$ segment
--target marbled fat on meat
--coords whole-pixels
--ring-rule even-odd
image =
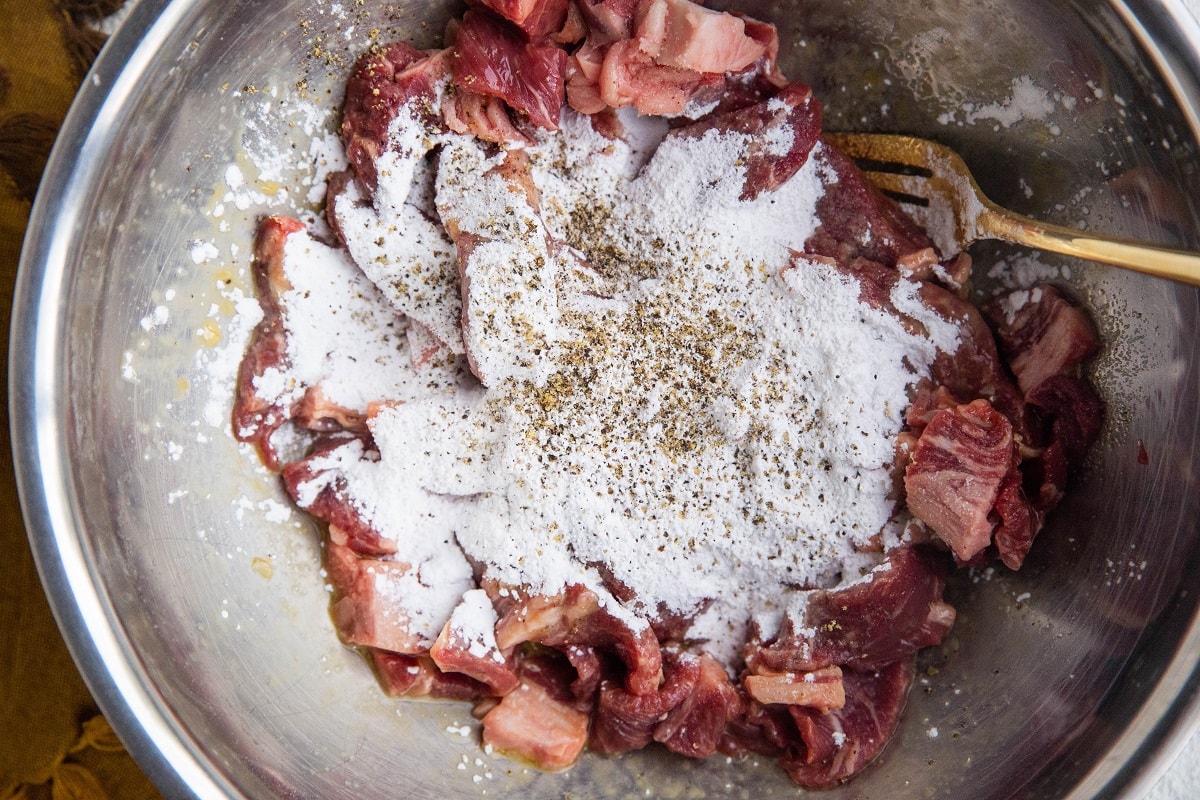
[[[1043,285],[1030,290],[1015,290],[992,300],[984,309],[995,328],[996,336],[1021,389],[1028,398],[1044,381],[1058,375],[1072,374],[1079,365],[1094,355],[1099,345],[1099,336],[1090,317],[1051,285]]]
[[[960,561],[968,562],[990,544],[994,527],[990,514],[1011,464],[1013,452],[1012,424],[985,400],[980,399],[956,408],[938,411],[923,431],[904,477],[908,508],[947,543]]]

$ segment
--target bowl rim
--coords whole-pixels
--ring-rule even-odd
[[[138,0],[115,31],[85,77],[61,127],[33,204],[18,267],[10,330],[9,363],[33,365],[30,370],[9,370],[10,428],[15,475],[27,535],[47,599],[70,652],[97,705],[141,769],[165,796],[221,799],[243,796],[189,740],[183,727],[151,684],[103,590],[80,538],[67,492],[69,470],[61,457],[63,434],[55,428],[56,378],[62,373],[58,355],[57,298],[69,252],[56,222],[84,201],[80,191],[95,164],[94,155],[111,136],[112,109],[131,92],[157,51],[157,45],[183,18],[191,0]]]
[[[206,756],[149,680],[105,594],[89,554],[77,533],[79,526],[66,489],[69,484],[63,433],[56,429],[57,378],[61,373],[57,298],[68,259],[67,245],[56,222],[85,201],[79,190],[96,167],[95,155],[111,137],[112,110],[130,93],[163,41],[198,0],[138,0],[97,58],[65,118],[31,210],[15,286],[8,363],[32,365],[30,370],[9,370],[10,433],[17,486],[27,534],[42,584],[62,635],[94,699],[142,770],[166,796],[223,800],[246,797]],[[1200,625],[1194,621],[1165,671],[1121,736],[1065,796],[1065,800],[1104,796],[1140,798],[1152,789],[1200,727]],[[1200,22],[1184,0],[1105,0],[1146,53],[1175,98],[1196,142],[1200,143]]]

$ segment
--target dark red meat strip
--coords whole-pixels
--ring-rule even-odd
[[[1070,374],[1057,374],[1042,381],[1027,396],[1028,403],[1035,408],[1040,415],[1050,420],[1052,441],[1059,443],[1070,463],[1075,464],[1081,461],[1099,433],[1103,420],[1104,404],[1088,381]]]
[[[288,235],[304,230],[303,223],[286,217],[272,216],[262,222],[256,236],[252,268],[257,294],[264,316],[253,332],[248,349],[239,367],[233,415],[233,431],[237,440],[254,444],[268,467],[277,471],[280,467],[279,459],[270,442],[274,432],[294,415],[292,408],[269,402],[258,396],[254,383],[270,369],[287,367],[287,340],[278,297],[291,286],[283,275],[284,246]]]
[[[938,644],[954,622],[954,609],[942,601],[946,568],[945,558],[927,547],[902,546],[887,554],[888,569],[878,568],[868,579],[838,589],[811,591],[802,621],[786,617],[778,636],[765,646],[749,645],[746,658],[753,672],[807,672],[833,665],[845,665],[866,670],[913,654],[921,648]]]
[[[637,695],[618,685],[606,685],[601,688],[596,707],[589,746],[598,753],[611,754],[640,749],[654,740],[655,729],[666,713],[680,705],[694,690],[700,678],[700,662],[696,658],[667,657],[664,666],[664,680],[661,688]]]
[[[790,707],[804,744],[803,753],[780,760],[781,764],[795,782],[806,788],[816,789],[829,788],[859,771],[879,755],[898,724],[914,674],[914,659],[908,658],[869,672],[846,672],[845,677],[847,704],[840,709],[824,714],[803,706]]]
[[[1044,520],[1044,512],[1032,504],[1023,489],[1023,473],[1014,466],[1005,478],[1000,487],[994,509],[1000,520],[993,537],[997,552],[1002,562],[1011,569],[1016,570],[1020,568]]]
[[[447,65],[445,51],[420,51],[403,42],[394,42],[369,51],[358,60],[347,82],[341,131],[347,157],[359,180],[369,193],[373,193],[377,185],[375,161],[388,147],[388,128],[402,107],[409,104],[430,131],[445,131],[439,108],[434,102],[437,82],[444,76]]]
[[[1000,348],[1007,359],[1021,389],[1027,397],[1039,387],[1042,382],[1058,375],[1073,373],[1077,366],[1095,354],[1099,345],[1099,336],[1094,324],[1086,312],[1072,303],[1052,285],[1042,285],[1030,290],[1022,290],[1002,295],[986,305],[984,310],[995,329]]]
[[[702,654],[697,657],[678,655],[677,659],[694,658],[698,663],[696,683],[681,703],[668,711],[663,719],[654,728],[653,738],[674,752],[693,758],[705,758],[715,752],[729,720],[738,716],[744,707],[744,701],[737,689],[732,685],[724,668],[708,654]]]
[[[532,124],[549,129],[557,128],[560,109],[565,100],[565,74],[567,53],[555,45],[527,42],[521,33],[494,15],[479,9],[466,12],[457,34],[452,65],[452,78],[455,85],[474,93],[500,97],[514,109],[526,115]]]
[[[862,258],[893,268],[902,256],[933,246],[932,240],[893,202],[867,181],[853,161],[827,142],[823,142],[820,157],[836,177],[836,184],[827,184],[827,190],[817,202],[816,211],[821,224],[805,244],[805,253],[830,257],[843,264]]]
[[[819,137],[821,120],[821,107],[807,86],[793,83],[784,88],[773,98],[747,107],[708,116],[690,125],[675,129],[670,136],[700,137],[710,130],[742,133],[752,138],[745,160],[746,177],[741,196],[744,201],[753,200],[764,192],[772,191],[794,176],[806,162]],[[783,154],[776,154],[768,144],[780,130],[789,130],[792,136],[790,147]]]

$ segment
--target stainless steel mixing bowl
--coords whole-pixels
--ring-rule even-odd
[[[287,507],[277,482],[228,436],[229,376],[237,357],[235,289],[249,293],[248,253],[257,215],[280,207],[280,187],[299,187],[310,175],[292,168],[274,176],[262,167],[262,141],[306,147],[324,133],[296,110],[299,96],[333,109],[347,62],[375,36],[434,42],[449,11],[440,2],[334,3],[327,0],[141,0],[87,79],[56,148],[33,213],[15,300],[11,385],[13,438],[29,533],[47,589],[69,643],[103,709],[147,771],[169,795],[208,797],[725,797],[795,796],[798,790],[770,763],[684,762],[655,751],[614,759],[588,757],[564,774],[541,774],[477,749],[465,705],[394,702],[382,696],[363,661],[337,643],[326,609],[315,530]],[[964,573],[950,588],[960,619],[946,646],[926,654],[902,726],[879,763],[827,798],[1075,798],[1140,796],[1200,717],[1200,571],[1196,562],[1200,514],[1200,346],[1197,290],[1090,265],[1029,258],[1017,249],[980,246],[974,254],[998,284],[1041,272],[1073,286],[1100,320],[1107,342],[1094,371],[1110,403],[1104,438],[1021,572]],[[780,25],[785,71],[816,86],[832,129],[900,130],[934,136],[962,150],[993,198],[1036,216],[1183,247],[1199,246],[1200,30],[1178,0],[793,0],[747,3],[738,6]]]

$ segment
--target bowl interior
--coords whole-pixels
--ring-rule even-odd
[[[297,158],[272,158],[279,150],[328,153],[348,64],[374,39],[405,38],[432,47],[454,5],[417,1],[365,6],[316,0],[283,3],[143,0],[99,66],[66,130],[32,224],[15,318],[14,411],[19,468],[35,551],[74,650],[134,749],[170,783],[169,759],[195,792],[253,797],[582,796],[727,797],[795,796],[796,790],[770,761],[683,763],[656,750],[611,760],[589,756],[566,773],[544,774],[479,750],[468,706],[387,700],[359,656],[339,645],[329,618],[315,526],[291,508],[277,481],[229,432],[233,379],[255,310],[248,262],[256,222],[264,213],[316,213],[321,176]],[[1102,784],[1117,792],[1135,779],[1120,768],[1151,736],[1126,732],[1180,712],[1170,705],[1195,668],[1192,624],[1200,591],[1196,546],[1200,516],[1198,291],[1110,269],[993,245],[974,248],[981,292],[1045,278],[1070,287],[1094,311],[1106,343],[1093,371],[1109,405],[1103,438],[1019,574],[998,569],[959,574],[949,592],[960,618],[945,646],[926,653],[900,730],[878,763],[828,798],[1063,796]],[[732,4],[780,26],[784,72],[815,87],[830,129],[902,131],[932,136],[960,150],[993,200],[1047,220],[1192,248],[1200,244],[1195,137],[1149,52],[1110,4],[1057,0],[851,0]]]

